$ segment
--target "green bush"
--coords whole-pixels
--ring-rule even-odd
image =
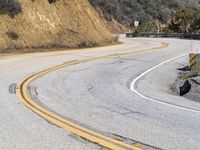
[[[0,0],[0,14],[6,14],[12,17],[16,16],[16,15],[22,11],[22,10],[21,6],[19,2],[15,0]]]
[[[200,17],[196,18],[193,17],[200,13],[200,0],[89,0],[92,5],[98,10],[100,8],[106,20],[111,21],[113,18],[122,24],[129,27],[134,27],[134,21],[139,21],[141,26],[136,29],[137,32],[149,32],[153,31],[158,30],[155,24],[156,21],[161,25],[160,32],[170,30],[178,32],[186,32],[199,31],[200,25],[199,26]],[[196,11],[194,15],[190,15],[195,11]],[[189,23],[189,27],[185,28]],[[184,11],[186,12],[179,12]]]
[[[49,3],[52,4],[50,3],[54,3],[58,0],[48,0]]]
[[[19,36],[16,32],[12,31],[6,33],[9,38],[13,40],[17,40],[19,37]]]

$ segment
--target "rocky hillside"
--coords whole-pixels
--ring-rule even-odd
[[[70,47],[68,48],[77,47],[88,47],[93,46],[104,45],[112,42],[111,35],[105,26],[103,22],[87,0],[0,0],[0,52],[6,52],[12,49],[22,49],[53,48]]]
[[[177,11],[181,9],[186,7],[190,7],[200,14],[200,0],[89,0],[94,7],[100,12],[102,13],[105,18],[108,22],[113,22],[113,20],[115,20],[121,24],[127,27],[133,27],[134,23],[135,19],[136,20],[140,21],[141,25],[147,28],[148,30],[148,26],[151,30],[152,28],[152,24],[160,24],[164,26],[174,17]]]

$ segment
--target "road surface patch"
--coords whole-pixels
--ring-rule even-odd
[[[12,83],[9,87],[9,94],[16,94],[16,90],[17,84],[16,83]]]
[[[91,130],[87,128],[83,127],[68,120],[43,108],[39,105],[34,102],[30,97],[28,90],[28,89],[30,82],[41,76],[46,74],[57,69],[58,69],[69,66],[87,62],[100,59],[131,54],[138,54],[149,51],[154,50],[163,49],[161,48],[165,48],[169,45],[166,43],[162,43],[162,46],[148,49],[144,49],[139,51],[131,52],[125,52],[110,54],[105,56],[101,56],[93,57],[86,59],[69,61],[62,64],[51,67],[33,74],[20,82],[17,87],[18,87],[16,92],[18,97],[24,105],[43,118],[52,123],[85,139],[102,146],[110,149],[119,150],[131,149],[134,150],[141,150],[143,149],[139,147],[134,145],[128,144],[122,141],[109,137],[97,132]]]
[[[156,103],[163,105],[164,105],[174,108],[183,110],[197,113],[200,113],[200,110],[188,108],[188,107],[181,106],[174,104],[162,101],[155,98],[152,98],[141,93],[136,89],[136,85],[138,81],[151,72],[156,69],[162,66],[163,65],[167,64],[167,63],[179,58],[183,57],[189,54],[183,54],[185,55],[181,55],[167,60],[147,70],[138,76],[132,81],[130,86],[130,90],[139,96],[145,99],[153,102]]]

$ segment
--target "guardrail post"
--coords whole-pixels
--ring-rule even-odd
[[[190,53],[189,56],[189,63],[190,67],[189,65],[190,69],[194,69],[196,62],[196,54],[194,53]]]
[[[200,53],[199,53],[197,54],[196,55],[196,70],[199,76],[200,74]]]
[[[196,72],[196,54],[194,53],[190,53],[189,56],[189,66],[191,70],[192,71]]]
[[[191,39],[200,40],[200,33],[192,33],[194,34],[188,33],[157,33],[147,32],[133,33],[129,33],[129,32],[125,35],[128,37],[151,37],[151,36],[155,37],[159,37],[172,38],[188,39]]]
[[[195,74],[200,75],[200,53],[194,54],[196,53],[190,53],[189,56],[189,66],[191,71]]]

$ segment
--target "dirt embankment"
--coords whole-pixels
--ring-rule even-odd
[[[115,34],[119,34],[126,33],[129,29],[129,27],[127,27],[124,25],[120,23],[112,17],[108,19],[109,18],[105,17],[100,7],[96,6],[93,6],[96,10],[98,13],[100,17],[104,22],[105,23],[107,28],[108,28],[111,33]],[[91,0],[90,1],[91,3]]]
[[[23,49],[60,48],[64,47],[65,48],[88,47],[95,46],[110,44],[112,41],[111,35],[104,23],[97,13],[94,10],[87,0],[18,0],[21,8],[20,12],[13,16],[8,13],[4,11],[0,10],[0,48],[0,52],[8,52],[12,50]]]

